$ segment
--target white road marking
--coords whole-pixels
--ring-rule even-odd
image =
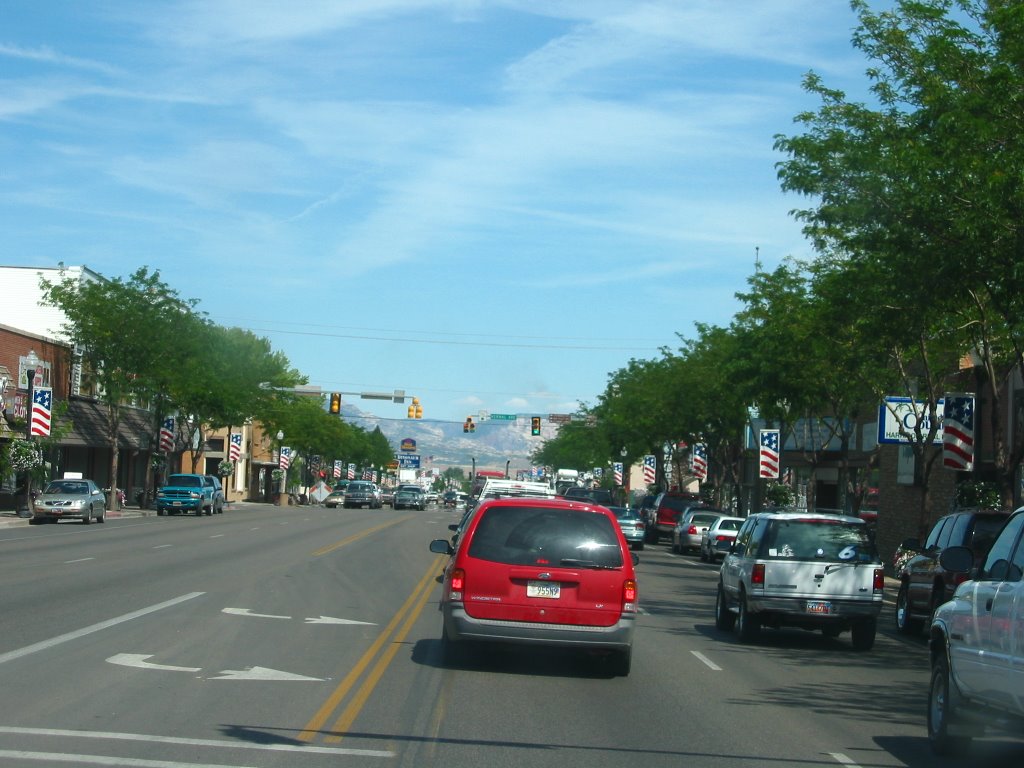
[[[0,655],[0,664],[26,656],[82,637],[179,604],[203,595],[205,592],[192,592],[151,606],[46,640],[5,653]]]
[[[138,742],[157,744],[168,744],[261,751],[345,755],[377,757],[395,757],[394,753],[390,751],[324,747],[289,744],[260,744],[249,742],[218,740],[112,732],[0,726],[0,734],[12,734],[33,736],[64,737],[87,739]]]
[[[311,677],[263,667],[255,666],[242,670],[222,670],[220,676],[207,678],[211,680],[248,680],[271,681],[324,681],[320,678]]]
[[[324,624],[347,625],[360,625],[375,626],[375,623],[369,622],[343,619],[324,616],[321,615],[319,618],[305,618],[305,624]]]
[[[85,558],[81,558],[73,560],[64,561],[65,564],[71,564],[90,561],[96,559],[92,557],[87,557]]]
[[[287,620],[292,618],[291,616],[262,614],[252,612],[250,609],[244,608],[225,608],[221,611],[226,614],[252,617],[278,619],[283,619]]]
[[[217,534],[209,537],[210,538],[219,538],[224,536],[224,534]]]
[[[713,662],[703,654],[697,651],[690,651],[694,656],[712,670],[715,671],[721,671],[722,668]]]
[[[121,653],[105,659],[109,663],[131,667],[163,671],[199,672],[202,668],[196,668],[158,664],[146,662],[146,659],[152,658],[153,654],[131,654]]]
[[[0,750],[0,757],[6,757],[22,760],[35,760],[50,764],[63,763],[72,763],[80,765],[119,766],[129,768],[249,768],[245,766],[232,766],[221,764],[183,762],[107,756],[77,755],[58,753],[20,751],[15,750]]]
[[[853,768],[860,768],[860,766],[850,758],[844,754],[840,753],[828,753],[831,757],[841,764]]]
[[[165,544],[163,545],[159,545],[152,547],[152,549],[156,549],[167,548],[174,546],[169,544]]]

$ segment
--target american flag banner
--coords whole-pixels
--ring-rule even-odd
[[[778,478],[780,473],[780,430],[759,430],[759,445],[760,471],[758,475],[762,478]]]
[[[624,473],[624,466],[622,462],[613,462],[613,473],[614,483],[619,486],[623,485]]]
[[[943,454],[943,465],[948,468],[961,471],[969,471],[973,470],[974,448],[974,423],[975,397],[970,394],[947,394],[944,399],[942,432]]]
[[[161,426],[159,436],[159,449],[165,452],[173,451],[175,439],[175,421],[174,417],[167,417]]]
[[[52,406],[52,388],[46,387],[37,387],[33,392],[30,422],[30,435],[49,436],[51,428]]]
[[[707,451],[706,445],[702,443],[695,443],[691,453],[691,470],[694,476],[700,480],[706,480],[708,474]]]
[[[341,476],[342,468],[342,462],[339,460],[335,460],[333,467],[333,477],[338,480]]]
[[[595,478],[599,478],[603,477],[603,467],[594,467],[593,474]]]
[[[279,467],[286,470],[290,467],[291,453],[291,447],[282,447],[280,450],[280,456]]]
[[[656,482],[656,465],[657,459],[655,455],[651,454],[643,456],[643,480],[645,484],[650,485]]]
[[[356,465],[353,463],[349,463],[347,469],[347,479],[351,481],[355,479]]]
[[[242,433],[233,433],[230,435],[228,461],[238,461],[241,455],[242,441]]]
[[[371,481],[371,470],[368,468],[364,468],[361,478],[365,481]]]

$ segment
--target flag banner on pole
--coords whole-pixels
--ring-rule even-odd
[[[280,451],[280,458],[279,467],[286,470],[290,467],[291,453],[291,447],[282,447]]]
[[[39,387],[34,389],[32,401],[30,434],[45,437],[50,435],[52,411],[52,387]]]
[[[595,478],[599,478],[603,477],[603,468],[601,467],[595,467],[593,470],[593,474]]]
[[[347,469],[347,479],[351,481],[351,480],[355,480],[356,466],[354,463],[349,463]]]
[[[656,480],[656,456],[652,454],[643,456],[643,477],[644,483],[649,485],[654,483]]]
[[[623,486],[624,472],[623,474],[624,466],[622,462],[613,462],[613,471],[614,483],[619,486]]]
[[[159,434],[159,449],[165,452],[173,451],[175,439],[175,421],[174,417],[169,417],[164,420],[161,426]]]
[[[948,468],[961,471],[969,471],[973,470],[974,446],[974,423],[975,397],[970,394],[947,394],[944,399],[943,421],[942,426],[943,465]]]
[[[342,468],[342,462],[339,460],[335,460],[333,467],[333,477],[338,480],[341,476]]]
[[[780,473],[780,430],[759,430],[760,460],[760,468],[759,477],[764,478],[778,478]]]
[[[708,474],[707,455],[707,449],[705,444],[701,443],[695,443],[691,453],[691,471],[698,480],[706,480]]]
[[[229,452],[228,459],[233,462],[238,461],[241,455],[242,441],[242,433],[233,433],[230,435]]]

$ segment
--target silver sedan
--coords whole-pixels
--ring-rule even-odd
[[[94,481],[85,479],[61,479],[51,481],[45,486],[42,492],[33,502],[33,515],[29,524],[36,524],[48,521],[58,521],[64,519],[79,519],[85,524],[90,524],[94,518],[99,523],[105,522],[106,498]]]

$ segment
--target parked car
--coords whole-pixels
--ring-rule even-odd
[[[451,555],[444,573],[440,607],[443,616],[442,641],[446,658],[452,659],[466,642],[511,643],[585,649],[607,654],[615,674],[629,674],[637,606],[636,559],[609,509],[558,499],[506,498],[484,501],[472,515],[454,547],[447,538],[430,542],[431,552]]]
[[[220,478],[214,475],[204,475],[205,484],[211,489],[212,505],[212,514],[219,514],[223,513],[225,502],[225,497],[222,484]]]
[[[422,488],[417,485],[399,485],[395,491],[392,505],[395,510],[407,508],[425,510],[427,505],[426,496]]]
[[[324,500],[324,505],[328,508],[335,508],[340,505],[344,506],[345,489],[334,489]]]
[[[346,488],[344,496],[343,507],[347,508],[366,507],[373,509],[380,509],[383,505],[380,490],[377,485],[369,481],[352,481]]]
[[[820,631],[832,638],[849,629],[854,650],[868,651],[873,645],[883,598],[884,570],[865,522],[857,517],[795,510],[757,513],[744,520],[719,572],[715,612],[717,628],[724,630],[735,628],[741,642],[753,642],[763,625],[777,628],[788,626]]]
[[[974,737],[984,735],[989,728],[1003,730],[1024,737],[1024,540],[1024,508],[1020,508],[1009,518],[970,580],[959,584],[951,600],[938,607],[930,623],[929,640],[931,667],[927,724],[928,739],[934,752],[941,755],[964,751]],[[975,552],[967,546],[950,546],[943,551],[938,560],[945,571],[967,575],[974,569]]]
[[[610,506],[608,507],[616,516],[617,522],[631,548],[636,551],[644,549],[645,529],[644,522],[635,511],[626,507]]]
[[[716,518],[703,534],[700,546],[700,557],[703,562],[716,562],[719,558],[723,558],[735,540],[738,531],[745,518],[724,516]]]
[[[213,515],[214,495],[214,487],[207,483],[204,475],[188,473],[169,474],[166,484],[157,489],[155,504],[159,516],[183,512],[197,515]]]
[[[396,488],[394,487],[385,487],[380,489],[380,494],[382,506],[394,506],[394,499]]]
[[[106,500],[102,490],[91,479],[60,479],[49,481],[32,503],[32,516],[29,520],[30,525],[66,519],[77,519],[88,526],[94,519],[100,523],[105,522]]]
[[[897,629],[904,633],[919,633],[940,605],[951,599],[956,587],[968,578],[964,572],[950,573],[941,565],[940,554],[949,546],[965,546],[973,552],[975,568],[983,561],[996,537],[1010,515],[1010,511],[986,510],[965,510],[946,515],[935,522],[922,548],[916,539],[907,539],[901,546],[902,551],[914,553],[903,565],[897,575],[900,585],[896,600],[895,614]]]
[[[701,506],[699,498],[695,493],[673,491],[660,493],[655,500],[648,517],[645,521],[646,529],[647,543],[657,543],[662,536],[671,537],[679,516],[688,509],[695,506]]]
[[[704,534],[715,520],[726,515],[724,510],[702,507],[691,507],[681,514],[672,532],[672,551],[679,554],[684,554],[699,549]]]

